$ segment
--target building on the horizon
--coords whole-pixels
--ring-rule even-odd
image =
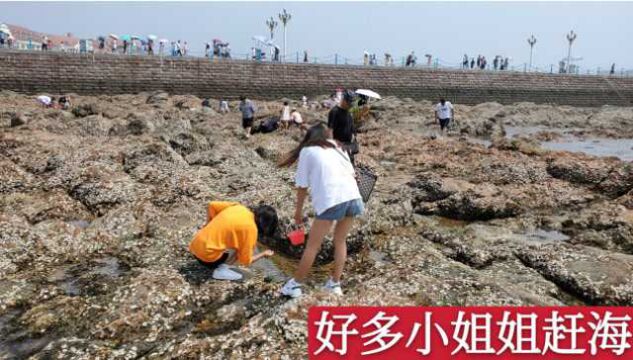
[[[42,45],[46,37],[50,46],[49,50],[58,50],[72,52],[79,52],[80,39],[69,33],[65,35],[57,35],[37,32],[24,27],[10,24],[3,24],[8,28],[13,39],[13,48],[21,50],[33,50],[35,51],[42,50]]]

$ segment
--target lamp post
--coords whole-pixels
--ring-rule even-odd
[[[286,53],[287,49],[286,34],[287,23],[289,22],[291,18],[291,14],[286,11],[284,8],[282,12],[278,14],[279,18],[283,25],[284,31],[284,49],[283,60],[285,63],[286,59]]]
[[[568,53],[567,62],[567,73],[570,73],[571,69],[571,49],[573,41],[576,39],[577,35],[572,29],[569,34],[566,35],[566,37],[569,43]]]
[[[533,48],[537,40],[534,35],[531,35],[531,37],[527,39],[528,43],[530,46],[530,55],[529,68],[531,72],[532,66],[533,52]]]
[[[277,20],[276,22],[272,16],[270,18],[266,20],[266,24],[270,31],[270,38],[272,42],[274,35],[274,30],[277,26],[278,24]]]

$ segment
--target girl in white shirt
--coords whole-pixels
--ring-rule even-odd
[[[289,103],[287,101],[283,103],[283,107],[280,114],[281,126],[282,129],[288,129],[290,124],[291,119]]]
[[[338,295],[342,294],[340,280],[347,257],[346,239],[353,224],[353,218],[362,214],[364,206],[355,178],[354,169],[347,155],[330,136],[325,123],[319,123],[308,130],[302,142],[280,162],[279,166],[289,166],[298,161],[296,177],[297,200],[294,218],[297,225],[303,225],[303,205],[309,189],[316,215],[299,265],[294,277],[283,286],[281,294],[295,298],[302,295],[301,284],[306,278],[320,249],[323,239],[331,230],[334,223],[335,264],[330,278],[325,285],[325,289]]]

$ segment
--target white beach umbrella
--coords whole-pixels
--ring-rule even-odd
[[[253,36],[252,39],[260,42],[265,44],[267,41],[266,37],[259,35],[255,35],[257,36]]]
[[[164,38],[163,38],[159,40],[159,44],[160,43],[164,44],[169,43],[169,40]]]
[[[3,24],[4,26],[5,27],[0,27],[0,33],[2,33],[6,34],[10,36],[12,35],[10,30],[7,26]]]
[[[357,94],[363,95],[368,97],[370,98],[381,99],[381,96],[377,93],[371,90],[367,89],[358,89],[354,92]]]
[[[157,36],[152,34],[148,35],[147,34],[147,38],[150,40],[155,41],[157,38]]]
[[[111,33],[110,35],[109,33],[109,37],[115,40],[117,40],[120,38],[116,35]]]

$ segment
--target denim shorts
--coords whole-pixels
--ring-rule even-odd
[[[362,214],[364,210],[364,205],[362,199],[359,198],[342,203],[334,206],[328,209],[321,214],[316,216],[317,219],[335,221],[343,219],[345,217],[356,217]]]

